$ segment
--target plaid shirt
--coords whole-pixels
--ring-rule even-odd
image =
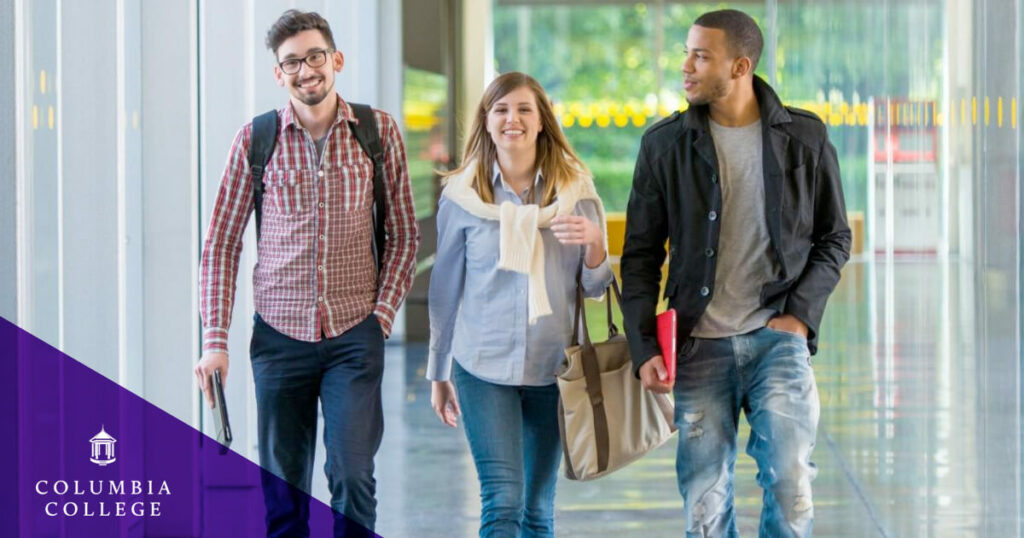
[[[388,114],[375,109],[380,136],[385,149],[384,177],[387,214],[384,222],[388,236],[384,251],[382,274],[379,278],[372,250],[373,165],[349,129],[348,121],[356,121],[350,106],[338,97],[338,115],[330,129],[319,166],[314,139],[299,123],[290,103],[279,111],[279,131],[275,151],[265,173],[261,232],[257,247],[258,259],[253,276],[255,309],[270,326],[293,338],[307,342],[319,341],[322,334],[334,338],[356,325],[371,313],[375,313],[385,334],[389,335],[395,313],[410,288],[415,268],[415,254],[419,239],[407,169],[404,146],[395,120]],[[243,232],[253,210],[252,178],[247,160],[251,137],[251,122],[238,132],[231,148],[207,233],[200,269],[201,310],[204,332],[203,351],[226,351]]]

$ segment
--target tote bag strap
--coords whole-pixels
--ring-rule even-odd
[[[576,308],[577,318],[583,323],[578,323],[577,327],[582,329],[583,340],[580,349],[587,394],[592,407],[594,427],[594,440],[597,452],[598,473],[607,470],[610,448],[608,418],[605,410],[597,352],[590,338],[586,320],[586,313],[583,307],[584,295],[581,283],[577,280],[576,297]]]
[[[615,299],[621,310],[621,306],[622,302],[620,289],[617,283],[617,280],[613,275],[611,283],[606,290],[606,319],[608,330],[608,339],[619,334],[619,330],[614,322],[611,299],[614,291]],[[576,346],[580,345],[578,332],[580,325],[581,312],[583,308],[582,301],[577,300],[574,311],[573,331],[569,346]],[[581,278],[582,264],[577,272],[576,278],[576,282],[578,290],[582,290]]]
[[[616,279],[613,274],[610,286],[606,290],[606,311],[608,331],[608,337],[611,338],[619,334],[619,331],[613,320],[612,305],[612,293],[614,290],[614,296],[621,312],[622,304],[621,297],[621,293]]]

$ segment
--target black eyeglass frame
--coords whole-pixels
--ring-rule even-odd
[[[301,69],[302,64],[304,63],[311,68],[317,68],[326,64],[328,56],[334,52],[334,49],[318,49],[300,58],[289,58],[278,62],[278,66],[284,74],[291,75],[297,74]],[[322,55],[322,62],[314,64],[314,58],[319,55]],[[294,70],[290,71],[285,66],[285,64],[294,65]]]

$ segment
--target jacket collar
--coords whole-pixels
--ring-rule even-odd
[[[792,118],[774,91],[763,79],[755,75],[753,79],[754,92],[758,102],[761,119],[765,125],[775,125],[792,122]],[[689,113],[684,116],[684,127],[704,131],[709,130],[709,105],[698,105],[689,107]]]
[[[781,218],[783,173],[790,137],[784,129],[774,128],[782,124],[792,123],[792,118],[770,86],[756,75],[753,81],[755,95],[758,101],[762,121],[763,143],[763,167],[767,223],[770,238],[784,275],[789,274],[781,250]],[[692,144],[696,152],[709,166],[712,170],[718,170],[718,166],[713,139],[710,133],[708,105],[691,107],[693,114],[685,113],[684,126],[696,130],[697,134]]]

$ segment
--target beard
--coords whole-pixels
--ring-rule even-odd
[[[706,86],[706,91],[692,97],[688,95],[686,97],[687,102],[691,105],[707,105],[711,102],[727,95],[727,86],[725,81],[720,79],[709,79],[700,84]]]
[[[326,79],[322,77],[322,88],[320,92],[311,94],[304,93],[303,90],[298,86],[302,83],[311,80],[307,79],[296,83],[294,96],[307,106],[316,106],[322,102],[329,96],[333,89],[333,82],[328,86]]]

